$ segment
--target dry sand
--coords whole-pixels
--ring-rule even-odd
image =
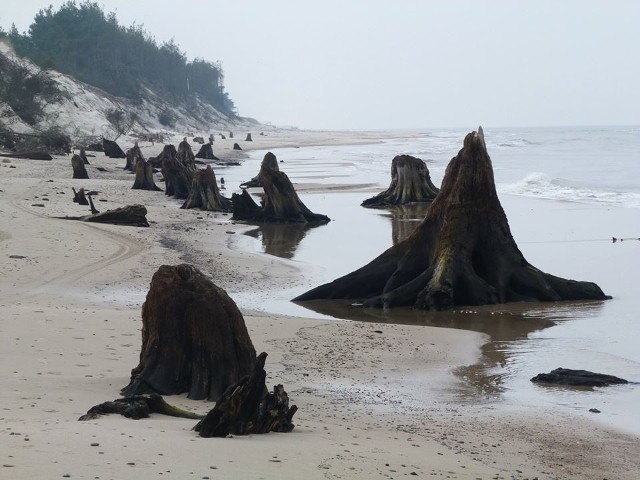
[[[88,168],[91,180],[71,180],[70,157],[58,157],[50,162],[13,160],[0,166],[0,314],[0,479],[89,478],[103,479],[190,478],[302,479],[311,478],[584,478],[635,479],[640,468],[639,439],[543,408],[528,409],[478,403],[452,371],[477,362],[484,334],[441,328],[305,319],[243,312],[257,351],[267,351],[268,384],[283,383],[298,411],[293,433],[202,440],[191,429],[195,421],[157,416],[137,422],[112,415],[88,422],[76,421],[92,405],[117,398],[138,358],[140,343],[140,309],[153,272],[161,265],[191,261],[230,293],[283,288],[301,279],[304,272],[293,262],[231,248],[233,233],[246,227],[230,223],[229,216],[208,212],[178,210],[180,203],[157,192],[131,191],[133,177],[120,170],[125,161],[106,159],[99,153]],[[236,140],[215,140],[214,151],[225,159],[243,156],[230,150],[234,141],[253,149],[326,144],[370,143],[400,133],[308,132],[268,130],[265,137],[253,132],[254,143],[242,142],[247,133],[237,132]],[[86,208],[72,203],[71,186],[97,190],[96,205],[101,211],[137,202],[147,206],[151,229],[93,225],[53,218],[85,213]],[[213,404],[174,396],[167,401],[204,414]],[[156,154],[162,146],[141,143],[145,156]],[[95,166],[108,168],[100,174]]]

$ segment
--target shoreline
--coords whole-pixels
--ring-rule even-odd
[[[286,286],[304,274],[293,262],[231,248],[236,233],[249,226],[230,224],[228,215],[177,209],[177,203],[156,192],[130,191],[132,177],[115,169],[122,161],[95,157],[95,163],[111,169],[107,180],[71,181],[67,156],[50,162],[12,161],[17,169],[0,169],[0,250],[5,254],[6,276],[1,282],[3,315],[0,377],[3,381],[3,460],[5,473],[20,478],[48,478],[69,473],[74,478],[151,478],[163,473],[171,477],[240,476],[247,478],[374,478],[416,473],[419,477],[442,474],[457,478],[589,478],[605,472],[620,478],[633,478],[624,468],[639,464],[634,454],[638,439],[545,408],[513,411],[494,405],[450,403],[445,400],[464,393],[464,384],[449,372],[476,361],[485,338],[481,333],[438,328],[297,318],[253,312],[241,308],[257,351],[267,351],[267,384],[283,383],[293,403],[299,406],[294,433],[227,439],[201,439],[190,431],[192,421],[157,416],[137,422],[110,415],[89,423],[75,420],[92,405],[117,397],[139,355],[140,306],[153,273],[161,263],[181,263],[183,255],[194,256],[195,264],[235,299],[237,292]],[[100,191],[100,209],[138,200],[148,206],[151,229],[90,225],[50,218],[77,209],[69,197],[71,185],[85,185]],[[208,410],[212,405],[175,396],[166,400],[188,409]],[[167,248],[163,240],[175,241],[177,249]],[[250,149],[265,150],[255,139]],[[6,259],[10,255],[26,255],[25,259]],[[45,208],[35,206],[46,195]],[[543,418],[552,415],[553,424]]]

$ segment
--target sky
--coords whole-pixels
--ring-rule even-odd
[[[494,0],[476,1],[456,0],[325,0],[315,3],[298,0],[173,0],[97,0],[106,12],[114,11],[122,25],[140,24],[160,42],[173,39],[190,59],[198,57],[223,63],[226,89],[241,115],[278,125],[314,129],[408,129],[488,126],[499,127],[522,126],[640,125],[640,0],[526,0],[520,1]],[[21,32],[26,31],[37,11],[51,4],[56,8],[64,2],[59,0],[1,0],[0,25],[7,31],[13,21]]]

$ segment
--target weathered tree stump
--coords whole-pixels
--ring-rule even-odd
[[[273,393],[268,393],[265,383],[266,375],[264,366],[267,354],[263,352],[258,357],[251,373],[227,389],[217,401],[215,406],[194,428],[201,437],[225,437],[230,434],[237,435],[260,434],[271,432],[289,432],[293,430],[294,426],[292,419],[297,409],[296,405],[289,407],[289,399],[281,384],[274,387]]]
[[[84,188],[80,188],[77,192],[72,186],[72,190],[74,194],[73,202],[78,204],[81,205],[89,205],[89,202],[86,197]]]
[[[210,141],[209,143],[203,144],[200,148],[198,152],[195,156],[195,158],[207,159],[212,160],[220,160],[213,154],[212,144]]]
[[[136,172],[136,166],[139,161],[145,161],[144,157],[138,145],[138,142],[135,142],[134,146],[126,152],[126,164],[124,169],[132,172]]]
[[[234,138],[234,135],[232,131],[229,132],[229,137],[230,139]]]
[[[101,212],[96,209],[92,199],[92,195],[90,192],[88,195],[88,199],[90,207],[91,214],[94,215],[95,215]]]
[[[178,160],[186,167],[195,169],[195,157],[192,150],[190,145],[187,141],[187,139],[185,136],[183,140],[178,146],[178,150],[177,155]]]
[[[125,153],[115,141],[108,140],[103,138],[103,150],[106,156],[110,158],[126,158]]]
[[[537,383],[543,383],[559,385],[590,386],[605,386],[630,383],[627,380],[611,375],[596,373],[590,371],[569,369],[562,368],[558,368],[548,373],[541,373],[532,378],[531,381]]]
[[[176,394],[187,392],[189,398],[217,400],[228,387],[250,373],[256,360],[256,354],[240,311],[224,290],[218,287],[193,266],[184,264],[176,266],[161,266],[153,276],[148,294],[142,308],[142,345],[139,364],[132,372],[130,384],[122,390],[124,396],[147,393]]]
[[[239,145],[238,143],[234,143],[233,148],[233,150],[242,150],[242,149]]]
[[[221,139],[226,139],[225,135],[221,134],[220,133]]]
[[[136,176],[132,189],[136,189],[152,191],[162,191],[159,187],[156,186],[153,175],[153,168],[151,164],[147,162],[143,159],[139,159],[136,161],[135,174]]]
[[[193,142],[195,143],[204,144],[204,138],[201,136],[197,136],[193,138]]]
[[[252,138],[251,133],[248,133],[246,137],[245,141],[252,141]]]
[[[431,202],[436,196],[439,190],[433,184],[430,178],[430,174],[425,162],[418,158],[407,155],[398,155],[392,160],[391,171],[391,184],[387,190],[377,195],[362,202],[361,206],[368,207],[383,207],[393,205],[399,205],[417,202]]]
[[[209,137],[209,142],[212,143],[215,141],[215,136],[214,134],[210,134]]]
[[[256,204],[245,189],[241,194],[233,194],[232,199],[234,220],[242,220],[261,223],[266,222],[287,222],[321,224],[327,223],[331,220],[325,215],[313,213],[301,201],[288,177],[285,173],[278,170],[276,156],[269,152],[264,157],[257,180],[264,190],[264,194],[261,207]]]
[[[155,413],[175,417],[194,419],[201,419],[203,416],[192,413],[169,404],[159,394],[150,394],[148,395],[135,395],[117,399],[93,406],[88,410],[86,414],[81,416],[78,421],[86,421],[96,419],[101,416],[116,413],[135,420],[149,417],[151,413]]]
[[[506,216],[501,206],[496,192],[491,161],[486,149],[482,128],[466,136],[463,147],[448,165],[440,192],[427,211],[425,218],[410,237],[389,249],[365,266],[345,276],[300,295],[295,301],[338,298],[363,300],[365,306],[384,307],[413,304],[418,308],[432,310],[449,309],[457,305],[476,305],[502,303],[513,301],[548,301],[608,298],[596,284],[563,279],[543,272],[528,263],[518,248],[511,234]]]
[[[263,171],[265,171],[264,175],[269,175],[265,172],[268,170],[274,172],[280,172],[276,156],[273,153],[269,152],[262,159],[261,168],[258,174],[249,181],[245,182],[240,185],[241,188],[247,188],[262,187],[260,176]]]
[[[165,180],[165,194],[180,199],[187,199],[196,170],[195,166],[188,166],[183,164],[175,157],[170,157],[163,160],[162,169],[163,176]]]
[[[170,144],[166,144],[163,148],[162,152],[156,157],[149,158],[148,162],[151,163],[154,168],[162,168],[162,164],[165,158],[177,158],[177,151],[174,145]]]
[[[87,172],[85,166],[83,159],[78,155],[74,154],[71,159],[71,163],[73,170],[73,179],[88,179],[89,177]]]
[[[146,218],[147,210],[143,205],[131,205],[107,211],[101,213],[96,210],[89,195],[89,200],[92,210],[98,213],[86,216],[62,217],[57,217],[68,220],[77,220],[92,223],[101,223],[141,227],[150,227]]]
[[[180,208],[187,209],[198,208],[202,210],[212,211],[231,212],[232,208],[231,200],[221,195],[217,183],[215,173],[211,167],[207,166],[205,169],[199,170],[194,174],[191,188],[188,197]]]
[[[89,165],[90,164],[89,162],[84,148],[80,148],[80,151],[79,156],[82,158],[85,165]]]

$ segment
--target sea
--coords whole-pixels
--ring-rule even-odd
[[[282,289],[266,289],[261,294],[239,292],[232,295],[243,309],[294,316],[413,324],[480,331],[485,341],[478,363],[454,371],[460,382],[444,401],[500,403],[522,408],[543,407],[562,410],[640,436],[640,281],[640,126],[559,128],[484,128],[485,141],[493,165],[497,191],[508,218],[514,239],[529,262],[542,270],[559,276],[597,282],[612,299],[601,302],[530,303],[461,309],[445,313],[425,313],[406,308],[385,311],[365,311],[342,304],[333,308],[304,306],[289,301],[297,295],[359,268],[409,234],[424,216],[424,206],[390,210],[364,209],[359,203],[389,186],[391,160],[398,154],[410,154],[426,161],[433,183],[439,187],[449,160],[461,149],[464,136],[472,129],[427,129],[370,144],[272,149],[294,185],[323,184],[318,193],[301,189],[300,198],[311,210],[328,215],[333,221],[317,228],[282,226],[249,227],[235,241],[233,248],[259,252],[279,258],[304,272],[304,279]],[[633,383],[603,388],[548,387],[532,383],[531,377],[558,367],[583,369],[620,376]],[[265,151],[254,151],[243,165],[224,172],[228,191],[256,175]]]

